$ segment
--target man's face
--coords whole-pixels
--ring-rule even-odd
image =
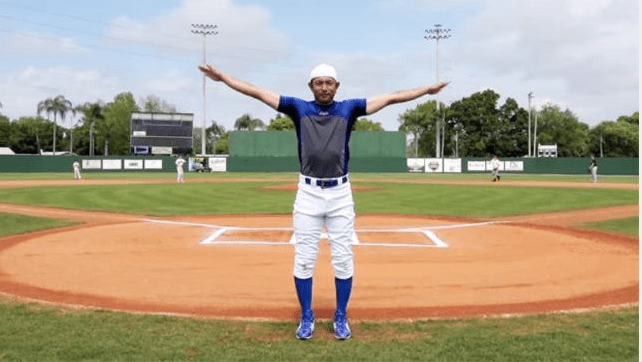
[[[314,95],[317,102],[323,104],[327,104],[333,101],[334,97],[339,86],[339,82],[330,77],[317,77],[312,80],[309,85]]]

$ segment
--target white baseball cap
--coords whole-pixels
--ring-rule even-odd
[[[334,79],[336,81],[338,81],[337,74],[335,68],[327,64],[323,63],[318,65],[311,71],[310,76],[310,80],[311,82],[314,78],[321,77],[330,77]]]

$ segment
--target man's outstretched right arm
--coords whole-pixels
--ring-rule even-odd
[[[198,67],[204,74],[213,80],[222,82],[231,88],[241,93],[259,100],[276,110],[279,105],[280,98],[277,94],[267,90],[259,88],[251,84],[238,80],[227,74],[209,65],[202,65]]]

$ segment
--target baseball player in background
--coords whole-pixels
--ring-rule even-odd
[[[354,230],[355,213],[349,174],[349,142],[352,128],[358,117],[372,114],[389,105],[413,100],[425,95],[438,93],[449,83],[445,82],[367,99],[333,100],[340,85],[336,70],[328,64],[320,64],[311,71],[308,85],[314,96],[314,100],[308,101],[293,97],[283,96],[236,79],[210,65],[203,65],[198,68],[212,80],[222,82],[236,91],[259,100],[281,113],[288,115],[294,122],[296,130],[300,172],[293,214],[295,245],[293,274],[295,287],[301,310],[300,322],[296,332],[297,339],[306,340],[312,338],[315,327],[315,317],[312,304],[312,282],[323,228],[326,227],[331,249],[331,256],[335,274],[336,308],[333,322],[335,338],[341,340],[349,339],[351,335],[347,314],[347,308],[352,289],[354,268],[352,247]]]
[[[500,165],[500,160],[499,160],[497,155],[496,154],[492,160],[491,159],[492,173],[493,178],[492,180],[493,182],[501,180],[500,179],[499,171]]]
[[[589,167],[589,171],[591,175],[592,184],[593,183],[597,183],[598,181],[598,174],[597,176],[598,168],[596,158],[592,155],[591,155]]]
[[[175,162],[176,167],[177,171],[177,180],[176,178],[177,183],[183,183],[184,181],[184,171],[183,166],[185,162],[185,160],[179,155]]]
[[[74,160],[74,161],[72,164],[73,169],[74,173],[74,179],[78,180],[82,179],[82,177],[80,171],[80,164],[78,160]]]

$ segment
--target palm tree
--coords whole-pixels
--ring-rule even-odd
[[[55,155],[56,149],[56,134],[57,116],[60,115],[63,122],[67,112],[72,112],[74,115],[76,111],[72,107],[72,103],[68,100],[62,95],[53,98],[49,98],[44,101],[39,102],[37,110],[39,116],[43,111],[46,112],[48,117],[52,113],[54,116],[53,141],[53,155]]]
[[[418,146],[419,138],[423,130],[422,124],[424,121],[424,117],[417,112],[413,111],[408,111],[398,118],[403,123],[399,126],[398,130],[407,134],[410,133],[413,135],[414,147],[414,157],[418,157]]]
[[[100,101],[96,103],[90,103],[88,102],[75,108],[75,111],[80,112],[84,114],[84,123],[86,126],[89,122],[90,131],[89,129],[89,155],[92,156],[94,155],[94,138],[95,122],[98,121],[104,120],[104,113],[105,105]]]
[[[257,128],[264,129],[265,125],[261,120],[257,118],[252,118],[250,114],[245,114],[237,119],[233,127],[238,130],[249,130],[251,131]]]

